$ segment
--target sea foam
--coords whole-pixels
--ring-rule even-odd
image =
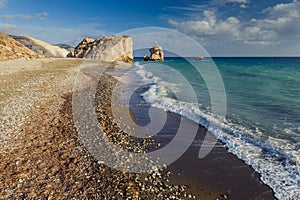
[[[168,96],[168,86],[171,83],[167,83],[154,75],[139,63],[135,63],[134,66],[137,75],[140,76],[141,80],[146,83],[151,83],[151,85],[147,91],[141,95],[145,100],[153,106],[167,111],[179,114],[205,127],[227,146],[230,152],[232,153],[249,165],[261,175],[261,180],[273,189],[277,198],[282,199],[300,199],[300,177],[299,173],[300,169],[300,153],[294,150],[283,140],[279,141],[278,139],[269,136],[266,140],[263,133],[258,128],[254,130],[231,122],[225,118],[214,115],[200,108],[199,104],[179,101]]]

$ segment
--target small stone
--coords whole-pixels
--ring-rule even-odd
[[[225,199],[228,199],[228,196],[225,194],[221,194],[221,197]]]

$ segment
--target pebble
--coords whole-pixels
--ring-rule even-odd
[[[119,172],[107,166],[101,161],[95,161],[91,155],[83,148],[75,132],[71,122],[72,113],[69,107],[62,109],[66,102],[61,94],[72,93],[74,80],[78,68],[74,67],[65,73],[62,72],[58,75],[37,76],[22,85],[19,98],[14,98],[6,102],[0,117],[5,118],[5,123],[0,126],[7,133],[5,141],[1,141],[4,137],[0,135],[1,146],[1,151],[8,155],[15,150],[18,160],[7,157],[7,170],[0,173],[10,173],[0,177],[5,177],[4,183],[6,187],[8,197],[15,199],[30,198],[36,196],[46,199],[50,198],[67,199],[71,198],[110,199],[180,199],[186,196],[193,197],[185,192],[185,188],[181,186],[168,184],[170,172],[158,168],[154,161],[150,166],[154,172],[147,174],[134,174]],[[147,147],[153,144],[152,138],[147,138],[142,142],[136,141],[123,131],[119,130],[109,112],[110,98],[108,94],[116,82],[111,78],[103,77],[100,82],[98,90],[102,92],[97,97],[99,105],[97,109],[100,118],[107,135],[114,143],[134,152],[144,152]],[[123,161],[132,162],[132,156],[125,157]],[[43,83],[47,83],[50,87],[39,88]],[[14,173],[19,173],[19,175],[10,176]],[[0,163],[1,168],[6,161]],[[35,174],[36,178],[29,178]],[[162,167],[167,170],[167,165]],[[16,182],[23,183],[18,185]],[[28,184],[29,188],[24,187]]]

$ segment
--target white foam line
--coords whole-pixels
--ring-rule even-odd
[[[240,159],[244,160],[246,164],[252,166],[254,170],[261,174],[261,180],[273,189],[277,198],[285,200],[292,199],[300,199],[300,153],[288,148],[284,149],[276,148],[277,140],[270,137],[265,141],[259,140],[264,134],[258,130],[251,130],[236,124],[227,122],[226,119],[214,116],[210,113],[206,113],[197,105],[185,102],[180,102],[174,99],[167,97],[167,84],[163,82],[160,78],[154,76],[151,72],[146,70],[139,63],[135,63],[136,71],[137,75],[139,75],[145,83],[154,83],[150,86],[149,90],[142,94],[142,97],[153,106],[164,110],[179,114],[205,127],[219,139],[226,144],[230,152],[237,156]],[[263,149],[267,150],[270,155],[265,156]],[[276,157],[282,157],[287,160],[284,162]],[[208,126],[212,122],[215,127]],[[224,127],[222,132],[219,127]],[[279,145],[279,147],[285,147],[285,145]]]

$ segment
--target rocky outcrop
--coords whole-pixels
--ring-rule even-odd
[[[195,60],[205,60],[206,58],[202,56],[198,56],[200,57],[195,57]]]
[[[106,36],[102,38],[100,38],[95,40],[91,38],[86,38],[81,42],[79,44],[75,49],[68,54],[68,57],[82,58],[95,59],[112,62],[113,61],[117,61],[132,62],[133,58],[132,39],[130,36]]]
[[[144,61],[148,61],[149,59],[148,55],[146,54],[144,54],[143,59]]]
[[[45,56],[41,55],[40,55],[32,51],[22,44],[18,42],[8,35],[5,34],[0,32],[0,61],[16,59],[20,59],[21,58],[25,59],[40,58]]]
[[[90,45],[92,45],[92,44],[95,40],[92,38],[86,38],[82,40],[74,49],[75,50],[71,50],[67,56],[68,57],[85,58],[87,55],[91,50]]]
[[[15,40],[21,43],[28,48],[37,53],[53,57],[65,58],[67,55],[69,51],[66,50],[57,46],[52,45],[40,40],[38,40],[34,38],[26,36],[12,36]]]
[[[150,56],[150,60],[158,60],[163,61],[164,59],[164,53],[162,47],[161,47],[158,45],[157,45],[154,47],[149,49],[150,53],[151,53]]]

